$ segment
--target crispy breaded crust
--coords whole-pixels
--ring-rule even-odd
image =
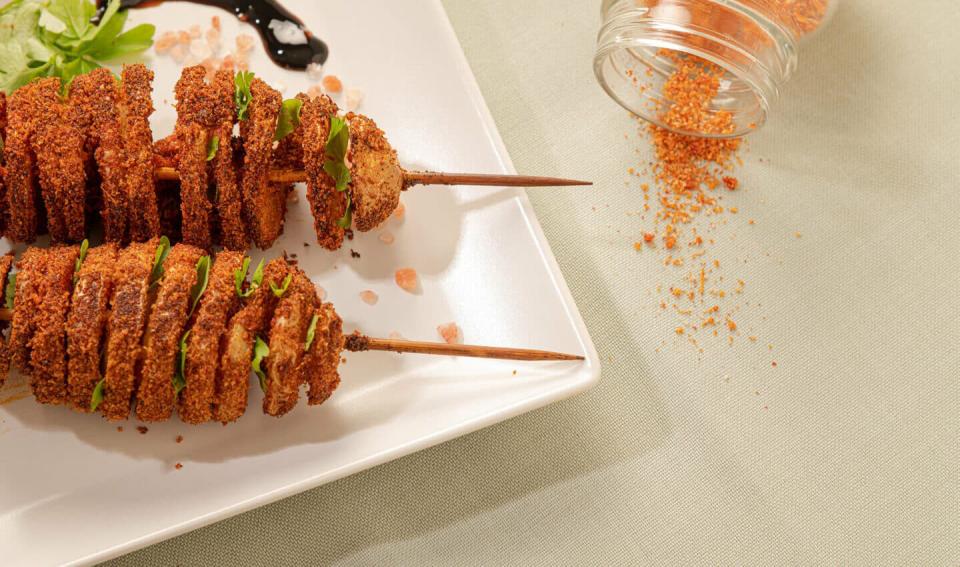
[[[207,195],[209,183],[206,160],[210,130],[221,126],[217,97],[212,96],[205,81],[206,71],[202,66],[192,66],[184,69],[175,87],[178,117],[175,132],[177,139],[181,195],[182,234],[184,242],[209,250],[212,243],[212,206]]]
[[[39,308],[44,296],[46,284],[44,274],[50,251],[43,248],[29,247],[17,263],[17,274],[14,305],[16,315],[11,324],[11,332],[8,340],[12,364],[26,374],[30,374],[30,342],[40,318]]]
[[[219,243],[226,249],[237,251],[245,250],[250,246],[243,215],[243,200],[237,172],[238,167],[234,160],[232,138],[236,112],[234,97],[234,74],[228,71],[218,71],[215,76],[212,87],[213,94],[217,97],[218,112],[221,124],[213,131],[219,140],[219,150],[213,161],[213,173],[217,198],[216,206],[220,229]]]
[[[217,380],[220,369],[221,345],[228,321],[238,308],[240,303],[234,284],[234,272],[241,268],[244,255],[238,252],[223,251],[217,254],[210,276],[207,289],[201,300],[190,332],[186,362],[186,385],[181,394],[178,412],[183,422],[195,424],[213,420]]]
[[[297,370],[304,356],[306,332],[314,311],[314,303],[315,291],[310,281],[301,270],[294,268],[292,272],[293,278],[286,292],[279,301],[270,324],[269,341],[270,352],[265,362],[265,371],[267,378],[263,407],[264,413],[278,417],[284,415],[295,407],[299,398],[300,375]]]
[[[42,196],[47,213],[47,223],[52,243],[77,242],[83,239],[85,233],[86,169],[84,150],[84,139],[76,124],[76,112],[74,108],[58,101],[47,108],[30,142],[36,159]]]
[[[7,195],[6,185],[4,181],[6,174],[4,169],[0,166],[0,238],[5,234],[8,222]],[[7,98],[5,93],[0,92],[0,136],[6,141],[7,135]]]
[[[372,119],[360,114],[349,113],[346,118],[350,128],[351,189],[354,224],[359,231],[369,231],[386,221],[398,206],[401,192],[403,188],[403,175],[396,153],[387,141],[384,134]]]
[[[148,317],[151,299],[149,280],[159,239],[153,239],[144,243],[133,243],[121,251],[117,260],[115,289],[111,302],[111,311],[108,327],[104,397],[100,410],[108,420],[122,420],[129,416],[131,403],[137,382],[142,352],[141,341]]]
[[[9,371],[10,363],[10,348],[7,340],[0,333],[0,388],[4,384]],[[0,289],[5,289],[8,276],[12,268],[15,258],[12,251],[0,257]]]
[[[326,401],[340,384],[340,377],[338,371],[343,344],[342,321],[331,304],[326,303],[315,308],[315,312],[318,316],[314,341],[298,369],[300,381],[309,384],[308,399],[308,405],[319,405]]]
[[[282,101],[281,95],[258,78],[254,78],[251,84],[251,99],[247,119],[239,123],[244,151],[242,170],[242,187],[244,214],[252,240],[261,249],[268,248],[282,232],[286,200],[286,189],[268,182],[268,174],[271,166],[273,153],[273,138]]]
[[[248,298],[244,307],[231,318],[227,328],[221,361],[221,372],[217,386],[217,403],[214,413],[214,419],[223,423],[229,423],[239,418],[246,409],[253,348],[256,336],[262,336],[269,326],[277,300],[270,288],[270,281],[279,286],[289,271],[289,265],[282,259],[275,259],[265,266],[263,284]]]
[[[122,72],[121,95],[122,108],[120,126],[125,156],[127,217],[129,222],[129,236],[131,240],[141,242],[161,235],[160,220],[157,201],[157,192],[154,179],[153,146],[153,136],[148,117],[153,113],[152,94],[153,72],[141,64],[125,65]]]
[[[38,187],[34,169],[36,160],[30,142],[44,113],[44,109],[57,103],[60,81],[56,78],[45,78],[30,83],[16,90],[8,100],[8,122],[4,148],[5,168],[5,182],[7,189],[7,207],[9,219],[6,235],[17,242],[33,242],[37,235],[39,224],[39,210]]]
[[[100,68],[74,78],[70,86],[69,104],[75,108],[74,120],[85,138],[86,151],[93,152],[100,178],[99,191],[102,198],[101,216],[106,240],[113,242],[123,242],[127,236],[127,208],[125,164],[126,159],[119,121],[120,89],[112,73],[107,68]]]
[[[164,264],[164,274],[159,286],[156,299],[152,305],[143,342],[143,362],[137,394],[136,416],[143,421],[163,421],[171,417],[175,401],[173,379],[179,354],[179,342],[187,327],[187,320],[191,304],[191,289],[197,281],[197,264],[204,252],[198,248],[183,244],[178,244],[172,248]]]
[[[38,403],[51,404],[63,403],[66,399],[67,387],[66,336],[65,325],[70,305],[72,281],[79,249],[77,246],[52,247],[44,267],[46,284],[43,299],[39,306],[35,333],[29,343],[31,350],[31,369],[30,386]]]
[[[346,206],[346,192],[336,192],[335,181],[322,169],[326,158],[325,149],[330,127],[329,117],[339,112],[337,106],[327,95],[316,98],[306,101],[301,112],[301,129],[303,133],[303,157],[304,167],[307,174],[307,197],[314,219],[314,225],[318,243],[328,250],[338,250],[342,244],[345,232],[336,222],[343,217]]]
[[[105,342],[110,302],[113,290],[118,249],[114,242],[89,249],[75,280],[66,326],[68,370],[67,375],[67,396],[74,409],[83,412],[89,412],[91,398],[94,387],[101,377],[100,366],[102,346]]]

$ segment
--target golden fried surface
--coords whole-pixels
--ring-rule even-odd
[[[247,119],[239,123],[244,152],[242,167],[242,187],[244,214],[252,241],[262,249],[268,248],[282,232],[286,202],[286,189],[268,182],[268,176],[272,162],[274,135],[282,101],[281,94],[259,79],[254,78],[251,84],[251,98]]]
[[[9,344],[4,336],[0,333],[0,388],[4,384],[9,371],[10,363],[10,351]],[[5,289],[8,277],[13,266],[15,257],[11,251],[0,257],[0,288]]]
[[[319,300],[314,312],[318,317],[314,341],[297,371],[300,376],[300,381],[309,385],[308,398],[309,405],[319,405],[327,400],[340,383],[338,368],[343,347],[342,321],[330,303],[319,305]]]
[[[211,213],[213,208],[207,195],[208,186],[207,157],[209,140],[212,136],[209,132],[210,127],[218,128],[222,123],[215,119],[216,99],[208,95],[208,88],[205,81],[206,72],[202,66],[185,68],[175,88],[178,117],[175,132],[178,149],[178,169],[180,174],[182,235],[184,242],[209,250],[212,243]]]
[[[403,188],[403,176],[396,153],[387,141],[383,132],[377,126],[373,120],[363,115],[349,113],[346,118],[349,123],[351,136],[350,160],[352,164],[351,173],[351,185],[353,213],[353,222],[359,231],[369,231],[386,221],[398,206],[400,194]]]
[[[36,158],[42,197],[47,213],[48,230],[53,243],[76,242],[82,240],[85,234],[86,169],[84,151],[84,139],[81,131],[77,126],[76,107],[60,102],[58,98],[44,112],[31,139],[31,148]]]
[[[264,413],[279,417],[293,409],[299,399],[300,374],[296,371],[303,358],[307,328],[310,322],[315,305],[314,301],[316,295],[313,285],[300,269],[294,268],[291,272],[293,277],[287,290],[279,300],[270,323],[269,338],[270,353],[265,362],[265,371],[267,379],[263,407]]]
[[[9,346],[12,364],[28,374],[30,370],[30,340],[36,331],[39,318],[39,309],[45,293],[45,267],[51,252],[47,249],[30,247],[16,264],[17,268],[14,305],[16,315],[12,321],[9,339]]]
[[[207,289],[201,300],[189,335],[186,362],[186,385],[180,397],[179,414],[183,422],[196,424],[211,421],[216,400],[216,387],[220,373],[221,347],[228,322],[241,303],[235,290],[234,273],[241,268],[244,255],[238,252],[223,251],[217,254],[211,271]]]
[[[153,164],[153,137],[149,119],[154,110],[152,103],[152,88],[153,72],[141,64],[125,65],[122,72],[121,95],[123,110],[120,117],[120,131],[122,135],[125,159],[127,217],[129,222],[129,238],[134,241],[141,242],[161,235],[161,231]]]
[[[39,403],[56,404],[66,401],[67,387],[66,335],[65,327],[70,304],[72,281],[79,249],[76,245],[50,248],[48,258],[44,269],[45,289],[37,316],[36,331],[29,341],[31,352],[31,368],[30,385],[36,399]]]
[[[217,113],[221,123],[212,131],[219,141],[219,150],[213,160],[213,173],[216,189],[216,208],[219,224],[219,243],[228,250],[242,251],[248,249],[249,241],[243,215],[243,201],[238,174],[238,167],[234,159],[232,137],[236,113],[234,98],[234,75],[227,71],[218,71],[213,80],[212,91],[216,97]]]
[[[111,312],[108,327],[104,397],[100,410],[108,420],[122,420],[129,416],[131,403],[138,380],[141,355],[141,341],[148,317],[151,300],[150,276],[159,239],[153,239],[147,242],[132,244],[120,252],[116,267],[116,281],[111,304]]]
[[[68,401],[79,411],[88,412],[93,389],[101,376],[101,352],[105,341],[117,259],[118,249],[116,244],[110,243],[89,250],[76,276],[66,326],[68,365],[67,379]]]
[[[336,223],[344,215],[346,208],[346,192],[336,192],[335,182],[323,169],[325,158],[325,149],[330,127],[330,117],[338,112],[337,106],[328,96],[324,95],[305,103],[301,113],[301,129],[303,133],[303,157],[304,167],[307,174],[307,198],[313,214],[318,243],[325,248],[331,250],[339,249],[343,242],[345,230]]]
[[[179,342],[187,327],[187,320],[191,304],[191,289],[197,281],[197,264],[204,252],[198,248],[184,244],[178,244],[172,248],[164,264],[164,274],[159,284],[156,299],[152,305],[143,342],[143,363],[137,395],[136,416],[143,421],[163,421],[170,418],[175,404],[175,395],[173,381],[179,354]]]

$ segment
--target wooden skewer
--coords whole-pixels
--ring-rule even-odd
[[[514,175],[492,174],[450,173],[419,171],[403,171],[404,187],[408,188],[417,185],[461,185],[484,186],[511,186],[534,187],[559,186],[581,186],[592,185],[591,182],[558,178]],[[287,170],[279,169],[270,171],[268,178],[271,182],[282,183],[292,183],[307,182],[306,172],[302,170]],[[174,167],[159,167],[154,170],[156,180],[179,181],[179,173]]]
[[[525,361],[571,361],[584,360],[583,356],[547,351],[528,349],[440,343],[394,339],[384,339],[368,337],[357,333],[345,337],[344,349],[352,352],[379,351],[433,355],[454,356]],[[11,321],[14,313],[11,309],[1,308],[0,313],[0,321]]]
[[[354,352],[362,352],[372,350],[407,353],[501,359],[527,361],[565,361],[584,360],[583,356],[547,351],[506,347],[498,347],[427,342],[396,339],[384,339],[368,337],[357,333],[345,337],[345,349]]]

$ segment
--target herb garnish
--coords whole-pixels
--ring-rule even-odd
[[[343,118],[336,116],[330,116],[330,128],[327,141],[325,145],[325,161],[323,167],[324,171],[334,179],[337,191],[344,192],[352,180],[351,174],[346,162],[350,141],[349,126]],[[352,223],[352,203],[349,191],[346,196],[347,202],[345,213],[337,222],[338,226],[345,229],[350,227]]]
[[[261,364],[264,359],[269,356],[269,346],[260,337],[256,337],[254,348],[254,357],[251,363],[252,370],[258,377],[261,389],[265,392],[266,390],[267,377],[261,367]]]
[[[155,28],[152,24],[141,24],[122,33],[127,17],[127,11],[120,11],[120,0],[110,0],[97,25],[91,22],[96,12],[95,4],[86,0],[14,0],[0,10],[0,90],[9,93],[34,80],[43,77],[59,77],[65,89],[74,77],[100,67],[103,62],[144,51],[152,45]]]
[[[288,99],[283,101],[278,118],[277,126],[274,137],[274,141],[279,141],[294,131],[300,125],[300,115],[303,102],[299,99]]]
[[[246,291],[242,290],[250,262],[250,257],[245,257],[241,268],[235,271],[234,275],[235,283],[235,290],[239,297],[245,298],[251,295],[262,284],[264,264],[262,258],[253,274],[250,285]]]
[[[105,378],[101,378],[97,383],[92,393],[90,405],[90,411],[95,412],[104,399]]]
[[[195,284],[191,289],[191,308],[188,317],[189,321],[196,309],[198,304],[208,285],[211,262],[210,256],[202,256],[199,260],[196,266],[197,274],[197,280]]]
[[[308,327],[306,335],[306,339],[304,348],[304,352],[308,352],[313,343],[315,339],[316,327],[319,319],[318,314],[315,313],[312,317],[311,321]]]
[[[79,252],[78,257],[75,263],[75,269],[73,277],[73,282],[74,286],[77,282],[79,272],[87,254],[89,245],[89,241],[85,238],[81,243]]]
[[[270,285],[271,290],[277,298],[282,298],[289,286],[292,280],[292,274],[288,274],[284,279],[280,287],[276,286],[271,280]]]
[[[10,275],[9,274],[5,288],[5,307],[10,310],[14,309],[17,273],[14,273]]]
[[[254,73],[247,71],[239,71],[235,77],[235,89],[234,98],[237,111],[237,119],[241,121],[246,119],[248,115],[248,108],[252,99],[252,95],[250,89],[251,84],[254,77]]]
[[[208,142],[207,154],[206,159],[207,162],[212,161],[215,157],[219,149],[219,145],[220,141],[219,136],[213,136]]]
[[[190,334],[190,330],[187,330],[179,341],[179,353],[177,366],[177,370],[174,375],[173,379],[173,383],[175,398],[185,388],[186,384],[185,374],[187,349],[187,341]]]
[[[161,236],[160,239],[159,244],[155,253],[155,257],[149,280],[151,286],[156,285],[160,280],[164,273],[163,264],[169,254],[171,246],[169,239],[165,236]]]

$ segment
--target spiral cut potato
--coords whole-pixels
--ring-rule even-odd
[[[0,92],[0,134],[3,138],[3,167],[0,188],[0,234],[16,242],[33,242],[40,234],[49,233],[52,243],[79,243],[99,216],[106,240],[123,245],[169,234],[182,242],[208,251],[213,245],[240,252],[252,244],[267,249],[282,234],[288,196],[294,185],[272,181],[269,173],[277,169],[307,171],[307,192],[319,244],[329,249],[339,249],[350,226],[342,226],[349,206],[355,229],[366,232],[384,222],[396,208],[405,180],[395,152],[373,120],[353,112],[341,117],[348,123],[349,147],[342,161],[350,171],[351,183],[339,192],[325,165],[332,159],[326,150],[332,117],[340,115],[337,105],[326,96],[313,99],[301,94],[296,97],[302,104],[299,125],[279,141],[274,139],[283,102],[281,94],[259,79],[250,81],[250,100],[242,120],[238,120],[234,74],[221,70],[209,82],[202,66],[185,68],[175,88],[177,119],[173,135],[155,142],[148,122],[154,109],[151,98],[153,73],[140,64],[125,66],[118,81],[108,69],[98,69],[75,78],[64,95],[59,78],[39,79],[5,97]],[[172,167],[179,171],[180,183],[155,179],[155,168]]]
[[[112,243],[89,249],[67,245],[28,249],[15,265],[13,255],[0,256],[0,282],[10,285],[14,307],[8,333],[0,337],[0,386],[11,364],[26,375],[38,403],[63,404],[81,412],[97,411],[110,420],[124,420],[134,413],[139,420],[151,422],[167,420],[176,412],[185,423],[233,422],[246,412],[252,368],[263,372],[263,412],[279,417],[297,406],[302,385],[308,386],[308,404],[322,404],[339,385],[338,367],[344,342],[341,320],[331,305],[322,302],[309,278],[294,264],[280,257],[264,265],[261,278],[243,279],[249,262],[240,252],[222,251],[211,260],[200,248],[183,243],[168,247],[160,238],[122,248]]]

